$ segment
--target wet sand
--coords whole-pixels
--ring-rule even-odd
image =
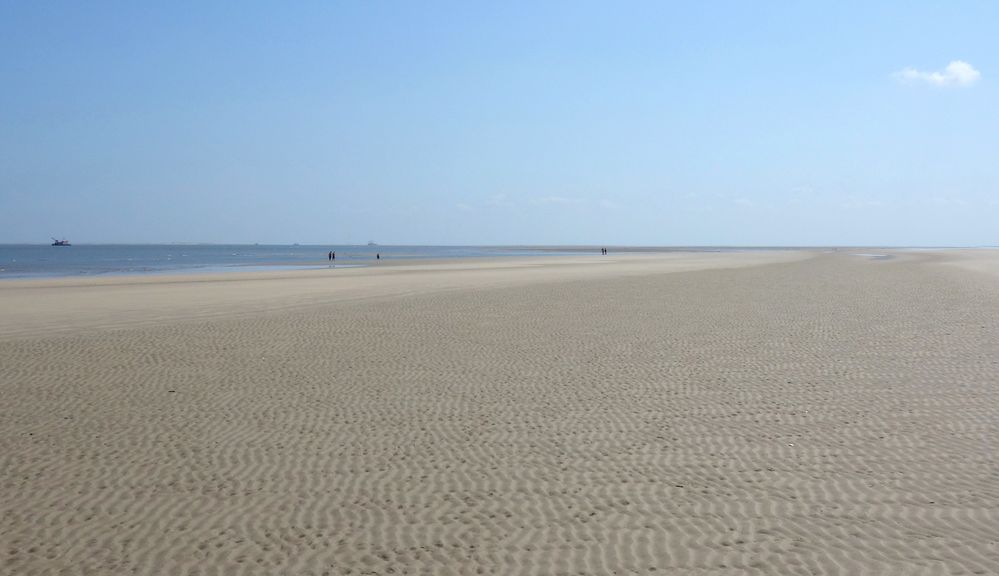
[[[994,252],[893,252],[888,260],[842,252],[638,255],[488,260],[243,275],[0,282],[0,574],[986,574],[999,572],[999,382],[999,275]]]

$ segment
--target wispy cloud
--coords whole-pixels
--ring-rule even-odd
[[[981,73],[970,64],[960,60],[956,60],[949,63],[943,70],[933,71],[922,71],[915,68],[908,67],[893,74],[896,78],[904,82],[921,82],[943,87],[954,86],[972,86],[981,78]]]

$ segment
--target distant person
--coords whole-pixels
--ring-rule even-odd
[[[331,261],[335,261],[336,256],[335,251],[331,251],[330,256],[331,254],[330,259]]]
[[[328,254],[328,258],[332,263],[333,257],[333,253],[331,250]]]
[[[376,253],[376,260],[380,260],[380,253]]]

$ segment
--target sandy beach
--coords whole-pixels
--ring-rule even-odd
[[[918,251],[836,250],[515,258],[428,262],[277,273],[8,281],[0,285],[0,574],[302,574],[828,574],[999,574],[999,265],[999,251]]]

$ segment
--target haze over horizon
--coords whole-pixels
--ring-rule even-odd
[[[361,3],[221,6],[198,3],[131,4],[3,3],[0,14],[0,243],[39,242],[62,235],[77,243],[239,243],[517,245],[974,246],[999,244],[999,146],[997,4],[971,1],[941,4],[834,2],[756,6],[730,2],[668,7],[655,2],[473,5],[441,2],[394,6]]]

